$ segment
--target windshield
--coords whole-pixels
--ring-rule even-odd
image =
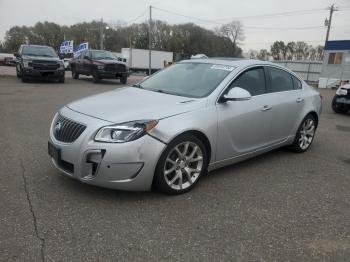
[[[39,46],[24,46],[22,50],[22,55],[36,56],[53,57],[57,57],[56,53],[55,52],[51,47]]]
[[[107,51],[92,51],[92,59],[100,60],[103,59],[112,59],[112,60],[116,59],[114,55],[111,52]]]
[[[154,91],[195,98],[204,97],[210,94],[235,67],[203,63],[180,63],[171,66],[166,69],[161,71],[142,82],[139,86],[141,88]]]

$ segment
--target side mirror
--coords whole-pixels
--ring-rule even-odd
[[[90,60],[90,57],[88,56],[84,56],[84,59]]]
[[[238,87],[234,87],[226,94],[221,97],[220,102],[235,101],[241,101],[250,100],[251,98],[251,94],[246,90],[242,88]]]
[[[17,52],[15,52],[14,55],[16,58],[20,57],[20,54]]]

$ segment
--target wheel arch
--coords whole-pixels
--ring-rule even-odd
[[[319,119],[319,117],[317,113],[315,112],[317,111],[311,111],[307,113],[304,118],[305,120],[305,117],[309,116],[307,115],[312,115],[315,119],[316,123],[316,127],[318,127]]]

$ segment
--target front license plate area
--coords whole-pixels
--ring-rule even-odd
[[[61,159],[61,150],[53,145],[52,143],[48,142],[48,154],[57,162],[55,163],[60,163]]]

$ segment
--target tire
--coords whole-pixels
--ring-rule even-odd
[[[93,82],[95,83],[99,83],[101,79],[100,78],[96,70],[93,70],[92,74],[93,78]]]
[[[64,83],[65,81],[65,77],[63,76],[64,77],[60,77],[58,80],[59,83]]]
[[[72,74],[72,78],[75,79],[79,79],[79,72],[78,74],[73,66],[71,70]]]
[[[21,78],[21,74],[19,68],[18,70],[18,66],[16,66],[16,74],[17,78]]]
[[[21,70],[21,79],[23,83],[27,83],[29,79],[28,78],[28,77],[23,74],[23,70]]]
[[[121,83],[123,84],[127,84],[127,76],[123,76],[120,80]]]
[[[195,136],[189,134],[185,134],[176,138],[170,143],[168,145],[166,149],[162,154],[157,164],[153,184],[155,188],[164,193],[173,195],[185,193],[192,189],[198,182],[200,178],[207,170],[208,162],[207,151],[203,142]]]
[[[290,150],[296,153],[302,153],[307,151],[311,146],[314,139],[315,134],[317,127],[317,123],[315,118],[313,115],[309,114],[303,120],[299,127],[296,135],[292,145],[288,147]]]
[[[350,106],[346,104],[338,103],[337,104],[336,100],[338,97],[339,96],[334,96],[333,100],[332,101],[332,108],[335,113],[344,114],[348,112],[350,108]]]

